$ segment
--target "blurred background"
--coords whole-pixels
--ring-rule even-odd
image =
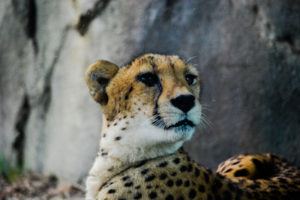
[[[199,127],[192,140],[186,146],[192,157],[204,166],[215,169],[220,162],[235,154],[244,153],[259,153],[270,152],[283,155],[296,165],[300,163],[300,2],[296,0],[166,0],[122,0],[50,0],[1,0],[0,5],[0,165],[1,173],[8,177],[21,171],[30,171],[44,175],[51,174],[75,184],[82,184],[97,152],[101,126],[101,110],[99,105],[93,101],[89,94],[83,78],[88,66],[99,59],[106,59],[121,66],[126,64],[136,57],[145,53],[175,54],[195,65],[199,70],[203,88],[201,98],[207,122]]]

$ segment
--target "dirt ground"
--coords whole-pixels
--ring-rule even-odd
[[[0,200],[60,200],[65,200],[70,199],[75,200],[84,199],[84,191],[82,186],[77,186],[66,183],[60,180],[53,176],[43,176],[30,173],[21,176],[16,182],[10,183],[0,176]]]

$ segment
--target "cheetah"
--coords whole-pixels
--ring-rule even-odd
[[[216,172],[207,169],[193,161],[182,148],[184,142],[191,139],[196,126],[202,121],[202,109],[199,98],[200,88],[200,80],[196,68],[173,55],[146,54],[135,59],[128,65],[120,68],[116,65],[107,61],[98,61],[89,67],[85,77],[90,93],[94,100],[101,105],[103,113],[103,119],[99,151],[87,178],[86,183],[86,200],[106,200],[113,199],[118,200],[147,199],[178,200],[190,199],[207,200],[215,200],[220,199],[224,200],[277,199],[300,199],[300,170],[279,156],[269,154],[259,155],[240,155],[221,163]]]

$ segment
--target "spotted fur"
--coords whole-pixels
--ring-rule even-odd
[[[163,199],[168,200],[201,199],[205,200],[228,199],[299,199],[300,179],[298,168],[291,166],[281,158],[270,155],[256,155],[238,156],[222,163],[216,173],[200,166],[192,160],[188,156],[181,148],[184,142],[191,138],[197,125],[201,122],[201,105],[199,100],[200,82],[196,69],[176,56],[168,56],[153,54],[147,54],[136,59],[129,65],[121,68],[107,61],[98,61],[90,67],[86,75],[86,82],[94,99],[101,104],[104,115],[103,119],[100,146],[97,156],[87,179],[87,188],[86,199],[91,200],[97,199],[101,200],[106,199],[128,200],[135,199]]]

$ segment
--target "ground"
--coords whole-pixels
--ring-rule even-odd
[[[0,200],[20,200],[18,199],[27,200],[65,200],[69,199],[76,200],[83,199],[84,193],[80,186],[77,186],[69,184],[57,179],[55,176],[44,176],[36,174],[30,173],[26,173],[20,177],[16,182],[10,183],[4,178],[0,174]]]

